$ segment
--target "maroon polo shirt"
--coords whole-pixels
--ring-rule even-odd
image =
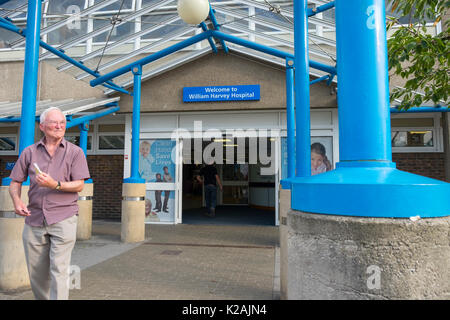
[[[36,181],[36,172],[33,164],[36,162],[42,172],[49,174],[54,180],[64,182],[89,179],[90,176],[87,164],[86,158],[81,148],[67,141],[63,138],[52,158],[44,145],[45,137],[38,142],[24,149],[14,167],[11,173],[10,178],[15,181],[19,182],[23,182],[30,176],[30,186],[28,194],[29,200],[28,208],[31,212],[30,216],[26,217],[25,223],[31,226],[43,226],[44,218],[49,225],[53,224],[68,218],[78,213],[78,192],[66,192],[39,186]]]

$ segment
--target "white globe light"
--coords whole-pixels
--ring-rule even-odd
[[[208,0],[179,0],[177,7],[178,13],[182,20],[188,24],[198,24],[204,21],[207,17],[209,13],[210,6]]]

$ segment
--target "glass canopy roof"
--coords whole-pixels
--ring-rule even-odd
[[[113,103],[117,102],[121,99],[117,97],[112,98],[89,98],[77,100],[69,99],[55,101],[49,100],[41,100],[36,103],[36,117],[40,116],[45,109],[52,107],[58,107],[65,116],[72,115],[76,115],[88,111],[97,110],[97,108]],[[22,101],[14,102],[2,101],[0,104],[0,123],[4,120],[10,118],[20,119],[21,115],[21,109]]]
[[[189,25],[182,21],[177,13],[177,0],[44,0],[42,6],[41,40],[60,50],[92,70],[102,75],[202,32],[201,26]],[[293,53],[293,0],[210,0],[221,31],[248,40],[287,52]],[[309,59],[331,66],[336,66],[336,52],[334,14],[334,8],[309,17]],[[204,40],[143,67],[143,80],[209,53],[213,50],[208,41]],[[0,5],[0,17],[6,18],[22,29],[26,26],[27,0],[10,0]],[[0,56],[6,52],[23,57],[25,39],[17,34],[0,28]],[[40,61],[44,60],[55,65],[58,70],[70,73],[77,79],[89,82],[93,76],[41,48]],[[284,60],[241,46],[225,42],[230,52],[250,56],[260,60],[285,66]],[[112,80],[115,84],[125,87],[132,85],[132,76],[130,72]],[[308,7],[312,9],[330,2],[329,0],[308,0]],[[311,75],[320,77],[327,73],[310,68]],[[208,18],[205,22],[209,29],[214,28],[212,23]],[[105,93],[110,93],[114,91],[104,87]],[[221,43],[217,40],[215,44],[220,49]]]
[[[122,66],[202,32],[200,26],[187,24],[181,20],[177,13],[177,1],[171,0],[44,0],[42,10],[41,39],[55,48],[63,50],[65,54],[81,62],[87,67],[104,75]],[[211,0],[211,6],[214,10],[221,31],[248,40],[279,49],[283,51],[293,53],[293,0]],[[309,19],[310,45],[310,59],[332,66],[335,64],[334,8]],[[143,67],[143,79],[148,78],[209,53],[212,49],[209,42],[205,40]],[[27,0],[15,0],[0,4],[0,17],[7,18],[17,26],[23,29],[26,25]],[[94,77],[42,48],[40,59],[54,64],[58,70],[70,73],[78,80],[91,81]],[[25,38],[5,29],[0,29],[0,54],[7,50],[17,52],[23,51],[25,44]],[[284,66],[286,61],[248,48],[225,42],[231,53],[239,53]],[[114,83],[125,87],[132,84],[132,75],[128,73],[114,79]],[[329,2],[324,0],[310,0],[309,5],[311,9]],[[322,76],[326,73],[311,69],[311,75]],[[212,22],[207,18],[206,23],[209,29],[213,29]],[[105,88],[105,93],[109,93],[113,90]],[[222,45],[217,41],[216,45],[219,49]]]

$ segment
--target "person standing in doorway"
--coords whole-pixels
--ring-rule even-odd
[[[200,169],[200,174],[197,178],[199,182],[204,184],[205,196],[205,201],[207,209],[207,214],[210,218],[215,216],[215,211],[217,199],[217,188],[216,184],[218,184],[221,191],[223,190],[222,184],[218,175],[216,167],[214,165],[214,161],[210,161],[209,164]]]
[[[23,232],[23,242],[32,291],[37,300],[67,300],[69,296],[69,271],[72,250],[75,244],[76,238],[78,207],[78,192],[82,191],[85,180],[90,178],[87,162],[82,149],[64,139],[66,128],[66,119],[60,109],[53,107],[44,111],[40,117],[40,130],[44,133],[44,137],[38,142],[24,149],[13,169],[10,176],[12,180],[9,188],[9,192],[15,207],[15,213],[25,217],[25,226]],[[29,203],[28,207],[21,201],[21,190],[22,184],[28,177],[30,178],[30,188],[28,193]]]
[[[164,193],[164,197],[163,212],[168,213],[168,203],[170,194],[170,190],[165,190]],[[166,182],[173,182],[173,179],[170,174],[166,165],[163,169],[164,170],[163,181]]]

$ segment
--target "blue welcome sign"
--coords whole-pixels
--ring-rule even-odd
[[[260,85],[237,85],[233,86],[214,86],[192,87],[183,87],[183,102],[197,102],[220,101],[237,101],[260,100]]]

